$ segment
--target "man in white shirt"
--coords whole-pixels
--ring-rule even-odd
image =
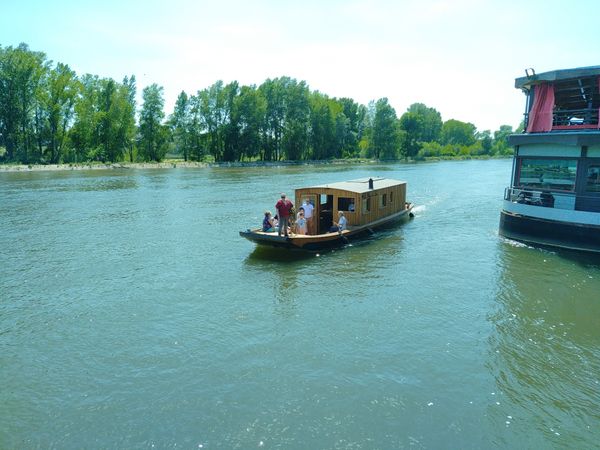
[[[314,207],[308,198],[306,198],[302,204],[302,208],[304,208],[304,218],[306,219],[307,225],[307,234],[311,235],[314,234],[314,230],[313,211]]]

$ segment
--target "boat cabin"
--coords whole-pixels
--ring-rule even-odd
[[[560,70],[536,74],[529,69],[528,76],[515,79],[515,86],[523,90],[527,96],[525,116],[525,132],[509,136],[509,141],[515,148],[513,176],[509,198],[522,203],[528,203],[565,210],[575,210],[600,212],[600,125],[599,121],[600,99],[600,66]]]
[[[385,178],[364,178],[353,180],[303,188],[295,190],[295,204],[297,209],[301,206],[304,200],[309,200],[314,206],[313,212],[315,224],[315,234],[327,233],[333,221],[337,221],[339,211],[343,211],[346,218],[348,227],[362,226],[382,220],[406,209],[406,182]]]
[[[532,69],[528,69],[526,77],[517,78],[514,85],[526,94],[525,128],[527,133],[531,133],[557,131],[596,130],[600,128],[599,120],[600,98],[600,66],[573,69],[559,70],[536,74]]]

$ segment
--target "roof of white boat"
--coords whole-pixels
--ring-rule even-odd
[[[600,76],[600,66],[591,66],[587,67],[583,67],[550,71],[538,74],[534,72],[527,76],[518,78],[515,81],[515,88],[521,88],[526,87],[544,82],[551,82],[590,77]]]
[[[369,189],[369,182],[370,178],[363,178],[347,181],[338,182],[327,184],[314,186],[303,188],[304,189],[335,189],[348,191],[356,193],[362,193],[391,187],[403,184],[407,182],[388,178],[378,177],[373,177],[373,189]]]

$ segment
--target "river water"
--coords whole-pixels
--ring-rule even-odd
[[[596,448],[600,435],[600,259],[533,248],[502,239],[497,232],[503,190],[510,178],[511,160],[378,165],[0,173],[0,448],[166,448],[203,449],[568,448]],[[280,191],[367,176],[384,176],[408,181],[408,198],[417,205],[415,219],[338,250],[314,254],[263,251],[237,235],[239,230],[259,225],[264,209],[272,209]]]

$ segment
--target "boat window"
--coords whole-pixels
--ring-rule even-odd
[[[590,77],[575,78],[554,82],[554,107],[552,112],[553,118],[553,129],[586,128],[597,128],[598,122],[598,111],[600,107],[600,95],[598,95],[598,79],[595,75]]]
[[[587,177],[586,192],[600,192],[600,165],[589,165],[587,171]]]
[[[536,159],[522,158],[520,162],[519,179],[517,185],[524,187],[551,190],[574,191],[577,168],[577,160],[573,159]]]
[[[338,197],[338,210],[341,211],[354,211],[355,206],[355,202],[353,198]]]
[[[390,191],[389,196],[389,200],[390,204],[393,203],[393,191]]]
[[[321,194],[320,198],[320,202],[322,209],[331,210],[333,209],[333,205],[334,201],[333,202],[334,197],[333,195]]]
[[[387,194],[383,194],[379,196],[380,202],[379,200],[379,205],[381,209],[387,205]]]
[[[363,198],[362,204],[363,206],[362,212],[365,213],[370,212],[371,210],[371,197],[366,197],[368,198]]]

